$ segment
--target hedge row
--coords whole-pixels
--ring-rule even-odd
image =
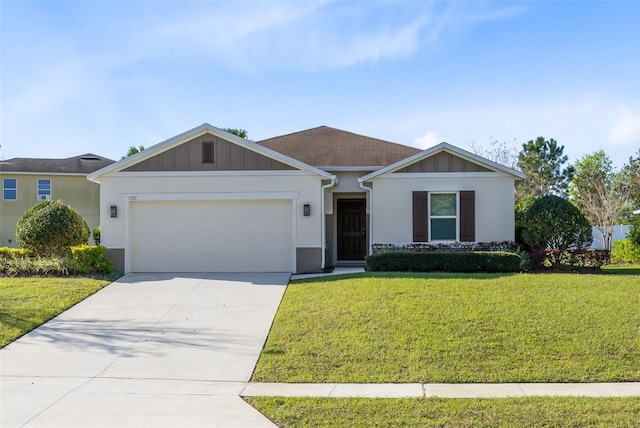
[[[565,269],[597,269],[608,263],[610,258],[610,252],[606,250],[577,249],[564,251],[547,249],[535,249],[530,252],[530,259],[533,266],[540,269],[548,268]]]
[[[366,261],[368,269],[374,271],[398,271],[421,272],[437,271],[454,272],[515,272],[521,270],[522,258],[517,253],[495,251],[492,252],[393,252],[373,254],[367,257]]]
[[[470,252],[503,251],[517,251],[519,248],[519,244],[513,241],[493,241],[489,242],[474,242],[432,243],[410,243],[404,244],[376,243],[372,245],[372,254],[394,252]]]
[[[71,255],[64,255],[42,256],[32,255],[27,249],[10,248],[4,247],[0,248],[0,273],[11,276],[28,275],[65,275],[91,273],[113,274],[115,270],[112,261],[105,257],[106,248],[99,246],[83,246],[70,247]]]

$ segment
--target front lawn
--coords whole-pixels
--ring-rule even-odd
[[[637,426],[640,412],[640,398],[533,397],[489,399],[440,399],[436,398],[418,399],[295,398],[254,397],[245,399],[281,427],[482,427],[508,426],[513,427],[580,427],[591,426],[624,427]]]
[[[77,277],[61,277],[52,278],[44,277],[16,278],[0,277],[0,348],[4,346],[74,305],[107,285],[111,281]]]
[[[610,265],[603,267],[604,271],[611,274],[622,275],[640,275],[640,265],[624,265]]]
[[[334,277],[294,282],[288,287],[252,379],[258,382],[458,383],[473,382],[599,382],[640,380],[640,277],[627,275],[525,274],[414,274],[367,273],[347,278]]]

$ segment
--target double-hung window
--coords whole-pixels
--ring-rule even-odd
[[[429,192],[429,225],[430,241],[459,241],[459,233],[458,226],[459,222],[458,213],[458,192],[449,193]]]
[[[51,179],[37,179],[37,201],[47,200],[51,200]]]
[[[13,201],[17,200],[17,178],[3,178],[3,200],[9,201]]]

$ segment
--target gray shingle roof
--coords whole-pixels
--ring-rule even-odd
[[[3,161],[0,161],[0,172],[20,172],[78,174],[88,174],[116,162],[115,161],[95,154],[89,153],[83,155],[62,159],[23,158],[14,158]]]
[[[421,152],[420,149],[390,142],[324,126],[259,141],[256,143],[271,149],[315,167],[334,167],[385,166]]]

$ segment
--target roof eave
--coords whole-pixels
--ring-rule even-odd
[[[295,168],[302,169],[322,176],[328,179],[333,179],[335,176],[312,166],[299,161],[260,145],[237,136],[215,127],[205,122],[204,124],[159,143],[132,156],[128,157],[86,176],[90,181],[99,182],[101,176],[114,172],[118,172],[137,163],[141,162],[189,140],[206,133],[210,133],[216,136],[235,143],[240,146],[259,153],[263,153]]]
[[[469,152],[444,142],[430,148],[373,172],[358,179],[361,182],[366,182],[386,173],[395,171],[415,162],[433,155],[441,151],[449,151],[470,159],[478,163],[514,176],[517,181],[526,179],[526,175],[520,172],[504,166]]]

